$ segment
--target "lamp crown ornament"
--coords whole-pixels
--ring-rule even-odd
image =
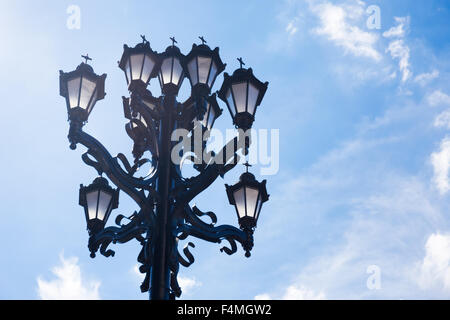
[[[88,54],[84,55],[81,55],[82,58],[85,59],[85,63],[88,64],[88,61],[92,61],[92,60],[91,56],[90,58]]]

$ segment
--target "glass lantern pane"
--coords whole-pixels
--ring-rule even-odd
[[[96,87],[96,82],[95,82],[83,77],[82,80],[79,108],[80,107],[86,110],[88,106],[91,98],[92,97]]]
[[[141,78],[144,83],[148,83],[146,82],[148,81],[155,64],[155,63],[149,56],[145,55],[144,61],[144,65]]]
[[[246,215],[245,212],[245,206],[244,189],[246,188],[242,188],[237,190],[233,193],[233,194],[237,211],[240,218],[244,217]]]
[[[127,84],[129,84],[131,80],[131,72],[129,60],[128,58],[125,66],[125,72],[126,76]]]
[[[188,70],[190,77],[191,82],[193,87],[198,82],[197,71],[197,62],[196,58],[193,58],[188,64]]]
[[[212,65],[208,81],[208,85],[210,89],[211,88],[217,72],[217,68],[214,62],[212,62]]]
[[[248,101],[247,112],[248,112],[253,115],[254,115],[256,103],[258,97],[259,91],[253,84],[249,83]]]
[[[142,100],[142,102],[152,110],[155,109],[156,105],[155,107],[155,104],[151,103],[151,102],[146,100]]]
[[[161,66],[161,70],[160,73],[162,77],[162,83],[165,84],[170,83],[171,79],[172,62],[172,58],[166,58],[163,62]]]
[[[137,80],[141,79],[141,72],[144,60],[144,55],[142,54],[137,54],[135,55],[131,55],[130,57],[132,73],[132,80]]]
[[[243,82],[241,83],[237,83],[232,85],[232,88],[234,97],[236,104],[236,112],[238,113],[245,112],[246,110],[247,89],[247,82]]]
[[[206,84],[209,73],[210,66],[211,64],[211,58],[207,57],[200,57],[199,55],[198,60],[199,82],[202,83]]]
[[[172,83],[178,86],[180,79],[182,75],[182,71],[183,71],[182,67],[178,59],[176,58],[174,58],[173,63],[173,70],[172,79]]]
[[[138,115],[137,119],[141,121],[144,126],[147,126],[147,124],[143,116],[141,115],[143,114],[138,113]]]
[[[233,117],[235,116],[236,112],[232,95],[231,93],[231,89],[230,89],[227,91],[226,98],[227,101]]]
[[[261,196],[260,194],[258,198],[258,202],[257,206],[255,219],[257,220],[259,218],[260,210],[261,212],[262,202]]]
[[[259,190],[254,188],[246,187],[246,199],[247,211],[247,215],[250,217],[255,217],[255,211],[257,204]]]
[[[68,86],[68,93],[70,109],[78,106],[78,102],[80,90],[80,86],[81,78],[79,77],[74,79],[69,80],[67,84]]]
[[[96,217],[97,208],[98,198],[98,191],[93,191],[86,194],[86,200],[88,211],[89,220],[95,219]]]
[[[97,88],[96,88],[93,94],[93,98],[90,101],[89,105],[87,109],[88,113],[90,113],[93,107],[96,102],[97,94]]]
[[[97,214],[97,218],[103,221],[105,217],[105,216],[108,212],[112,197],[112,195],[103,191],[100,191],[99,201]]]

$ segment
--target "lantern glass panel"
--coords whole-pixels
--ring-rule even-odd
[[[248,101],[247,112],[248,112],[253,115],[255,111],[256,102],[258,97],[259,91],[252,83],[249,83]]]
[[[207,82],[209,71],[211,64],[211,58],[207,57],[200,57],[199,55],[198,60],[198,68],[199,78],[199,82],[202,83],[206,84]]]
[[[87,203],[89,220],[95,219],[96,217],[97,207],[98,195],[98,191],[93,191],[86,194],[86,201]]]
[[[73,108],[78,106],[80,87],[81,78],[79,77],[69,80],[67,84],[68,88],[69,102],[70,108]]]
[[[92,96],[93,96],[96,86],[96,82],[89,80],[88,79],[83,77],[82,79],[82,83],[80,97],[79,107],[84,108],[82,109],[87,109],[88,106]]]
[[[208,85],[210,89],[211,88],[217,72],[217,68],[214,62],[212,62],[212,65],[208,81]]]
[[[238,113],[245,112],[246,110],[247,89],[247,82],[244,82],[240,83],[232,84],[232,89],[236,104],[236,112]]]
[[[245,215],[245,201],[244,192],[245,188],[241,188],[237,190],[233,192],[233,194],[237,211],[240,218],[244,217]]]
[[[259,190],[250,187],[246,187],[246,204],[247,210],[246,215],[251,217],[255,217],[255,211],[257,204]]]
[[[151,74],[152,71],[155,65],[155,63],[149,56],[145,55],[144,62],[141,79],[144,83],[147,83]]]
[[[143,103],[152,110],[155,109],[156,105],[155,107],[155,104],[151,103],[151,102],[146,100],[142,100]]]
[[[173,60],[173,65],[172,82],[173,84],[178,85],[180,81],[181,75],[182,77],[182,72],[183,70],[181,65],[179,59],[175,58]]]
[[[165,84],[170,83],[171,79],[172,62],[172,58],[166,58],[163,62],[161,68],[162,83]]]
[[[128,58],[125,66],[125,72],[127,80],[128,85],[129,84],[131,80],[131,72],[129,59]]]
[[[198,59],[194,58],[188,63],[188,70],[190,77],[191,83],[192,81],[192,86],[193,86],[198,83],[197,70],[197,60]]]
[[[141,72],[143,64],[144,55],[142,54],[134,54],[136,55],[131,55],[130,58],[132,70],[132,80],[139,80],[141,76]]]
[[[112,195],[103,191],[100,191],[99,201],[98,206],[97,214],[97,218],[103,221],[108,211],[109,207],[112,197]]]
[[[261,195],[259,195],[258,200],[255,219],[256,221],[259,217],[260,212],[261,210],[262,202]]]
[[[231,89],[227,90],[226,99],[228,103],[230,109],[233,117],[234,117],[236,112],[233,97],[231,91]]]
[[[97,89],[96,88],[93,94],[93,98],[90,101],[89,105],[87,109],[88,113],[90,113],[90,111],[91,111],[93,107],[96,102]]]

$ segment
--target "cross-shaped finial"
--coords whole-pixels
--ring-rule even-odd
[[[146,35],[140,35],[140,36],[142,39],[142,43],[144,43],[144,44],[148,42],[145,36]]]
[[[178,42],[175,40],[175,37],[170,37],[170,39],[172,42],[172,46],[176,45],[174,44]]]
[[[242,68],[243,64],[244,66],[245,64],[242,59],[242,57],[236,59],[238,60],[240,64],[240,68]]]
[[[202,42],[202,44],[204,44],[208,42],[205,40],[203,36],[199,36],[199,38]]]
[[[81,55],[82,58],[85,59],[85,62],[87,65],[88,61],[92,60],[92,58],[90,58],[88,54],[84,55]]]
[[[245,164],[244,162],[244,166],[246,166],[246,171],[248,174],[249,167],[251,167],[251,166],[248,162],[248,160]]]

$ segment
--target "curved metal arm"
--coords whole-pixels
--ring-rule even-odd
[[[128,224],[117,227],[112,226],[106,228],[101,231],[90,236],[88,246],[91,253],[91,257],[93,258],[100,247],[100,253],[107,257],[114,256],[115,252],[111,249],[107,249],[111,242],[114,243],[125,243],[135,238],[143,244],[147,240],[141,235],[150,229],[152,225],[152,215],[150,215],[150,220],[143,216],[143,210],[137,214],[133,216],[132,220]],[[121,219],[118,220],[119,224]]]
[[[220,250],[230,255],[237,251],[235,240],[242,244],[247,256],[249,256],[249,253],[253,246],[253,230],[242,230],[230,225],[223,225],[215,227],[213,224],[208,224],[197,217],[205,214],[195,207],[191,209],[188,205],[185,210],[185,218],[187,223],[180,223],[174,232],[177,237],[182,240],[186,239],[189,235],[209,242],[218,243],[225,239],[230,243],[231,249],[224,247]],[[211,217],[214,222],[215,214],[211,213],[207,213]]]
[[[116,186],[125,192],[138,203],[141,207],[145,204],[146,198],[143,190],[149,190],[153,196],[156,194],[151,186],[155,181],[156,175],[146,179],[138,179],[133,177],[121,168],[116,158],[113,158],[104,146],[100,142],[90,135],[81,130],[81,126],[71,124],[69,135],[69,139],[73,145],[80,143],[88,148],[88,153],[96,159],[99,166],[97,170],[100,168]]]

